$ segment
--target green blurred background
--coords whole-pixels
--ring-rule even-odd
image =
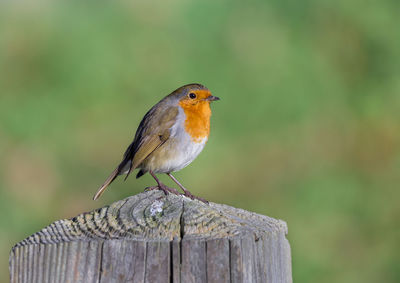
[[[293,261],[294,282],[400,282],[400,240],[400,191],[400,66],[399,1],[370,1],[271,0],[265,1],[184,1],[72,2],[41,1],[3,1],[0,7],[0,281],[8,281],[8,253],[14,244],[55,220],[70,217],[140,192],[154,181],[148,175],[138,180],[131,176],[125,183],[119,178],[98,202],[91,201],[92,195],[120,160],[141,119],[148,109],[169,92],[184,84],[198,82],[206,85],[221,101],[214,103],[211,134],[207,147],[194,163],[175,175],[193,192],[209,200],[243,208],[287,221]],[[172,186],[166,177],[161,178]]]

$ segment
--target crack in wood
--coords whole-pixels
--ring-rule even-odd
[[[165,196],[162,192],[152,191],[127,198],[91,212],[81,214],[71,219],[59,220],[15,245],[10,254],[10,282],[108,282],[113,278],[118,281],[149,282],[233,282],[292,282],[291,273],[290,247],[286,238],[287,228],[283,221],[224,205],[211,203],[206,205],[198,201],[175,195]],[[150,213],[155,201],[163,201],[162,213]]]

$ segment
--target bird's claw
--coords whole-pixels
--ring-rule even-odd
[[[198,200],[206,204],[208,204],[210,203],[206,200],[200,197],[198,197],[192,194],[187,190],[185,190],[183,194],[179,193],[176,189],[165,186],[167,185],[162,184],[158,186],[156,186],[146,187],[145,189],[146,193],[148,191],[159,190],[163,191],[165,195],[169,195],[167,194],[170,193],[177,195],[182,195],[189,198],[193,200]]]
[[[188,191],[186,190],[183,195],[193,200],[195,199],[200,201],[206,204],[208,204],[210,203],[206,200],[200,197],[195,196]]]
[[[177,195],[181,195],[180,194],[176,189],[172,188],[170,188],[164,185],[159,185],[161,186],[155,186],[147,187],[146,186],[145,191],[160,190],[163,191],[165,195],[169,195],[167,194],[170,193]]]

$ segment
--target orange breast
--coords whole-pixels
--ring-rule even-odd
[[[202,101],[195,104],[190,104],[179,102],[180,106],[184,109],[184,112],[186,116],[185,125],[185,129],[187,133],[191,136],[193,141],[198,143],[202,141],[203,138],[208,137],[210,129],[210,121],[211,111],[209,103],[210,102]]]

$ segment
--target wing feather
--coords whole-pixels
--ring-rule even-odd
[[[130,172],[140,166],[141,163],[153,152],[168,140],[170,133],[170,129],[176,121],[178,113],[178,108],[173,106],[167,107],[156,107],[156,104],[145,116],[139,126],[134,140],[125,153],[125,160],[131,161],[129,170],[125,179],[129,176]]]
[[[94,196],[96,200],[105,190],[112,181],[114,181],[117,176],[123,174],[128,166],[130,166],[125,179],[128,177],[132,170],[136,169],[148,156],[167,141],[170,135],[170,130],[176,121],[179,112],[177,107],[165,105],[165,101],[162,100],[146,113],[137,130],[134,139],[125,152],[123,159],[117,168],[112,173]]]

